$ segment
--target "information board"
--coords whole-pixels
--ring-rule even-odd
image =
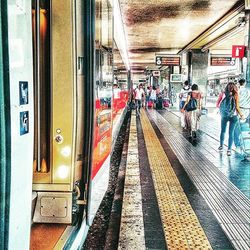
[[[235,59],[230,57],[222,57],[214,56],[214,57],[212,56],[210,60],[210,65],[213,66],[234,66],[235,64]]]
[[[156,56],[156,65],[159,66],[179,66],[180,64],[180,56]]]

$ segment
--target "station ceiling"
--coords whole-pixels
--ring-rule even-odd
[[[176,54],[181,51],[196,48],[203,49],[207,47],[217,53],[230,53],[232,44],[244,44],[244,23],[242,22],[244,14],[244,0],[152,0],[120,0],[120,5],[124,23],[129,53],[129,58],[132,69],[143,69],[147,66],[155,67],[155,54]],[[226,36],[224,39],[217,38]],[[232,35],[225,36],[227,33]],[[220,41],[214,43],[217,39]]]

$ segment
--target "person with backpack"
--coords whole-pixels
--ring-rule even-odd
[[[224,142],[227,123],[229,123],[229,133],[228,146],[227,155],[231,157],[231,151],[233,143],[234,137],[234,131],[235,127],[238,122],[238,114],[242,120],[244,118],[239,106],[239,98],[237,86],[232,82],[229,82],[226,87],[225,89],[220,95],[217,101],[216,106],[220,110],[221,120],[220,144],[218,150],[221,151],[223,150],[223,146]]]
[[[199,129],[199,125],[201,113],[202,97],[201,93],[198,89],[198,85],[197,84],[193,84],[191,87],[191,92],[189,92],[186,100],[182,109],[181,110],[182,113],[184,113],[186,109],[187,115],[187,120],[191,121],[190,122],[191,131],[190,132],[190,136],[194,139],[196,139],[197,135],[197,130]]]
[[[182,109],[187,99],[188,94],[191,92],[191,88],[188,81],[185,81],[183,85],[183,89],[182,87],[181,91],[179,95],[180,101],[180,110]],[[182,128],[185,129],[187,128],[187,125],[185,119],[186,121],[185,117],[185,113],[181,113],[180,119],[181,125]]]

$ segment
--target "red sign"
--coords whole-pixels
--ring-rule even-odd
[[[232,57],[235,58],[243,58],[245,54],[245,46],[239,45],[233,45],[232,48]]]

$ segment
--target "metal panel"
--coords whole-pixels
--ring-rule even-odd
[[[66,198],[44,196],[45,197],[42,197],[40,201],[41,207],[41,216],[44,217],[50,217],[61,218],[65,218],[67,215],[67,206],[68,206]]]
[[[36,222],[49,223],[53,222],[54,223],[71,223],[72,217],[72,194],[70,193],[47,192],[46,192],[38,192],[37,204],[36,205],[33,221]]]
[[[33,184],[33,191],[71,191],[71,187],[70,184],[64,184],[66,185],[62,184]]]
[[[53,0],[52,3],[52,47],[52,91],[53,95],[52,98],[53,106],[52,115],[53,123],[52,128],[53,146],[52,183],[70,183],[71,178],[72,156],[72,148],[73,140],[72,136],[73,124],[73,92],[74,88],[73,83],[73,46],[72,41],[73,31],[72,27],[73,23],[72,12],[72,1],[66,1],[62,4],[61,0]]]

